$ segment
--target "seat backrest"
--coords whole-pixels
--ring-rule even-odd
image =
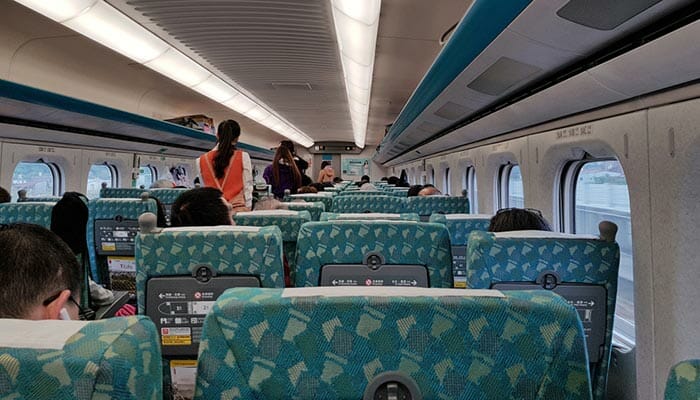
[[[558,296],[542,291],[515,292],[447,290],[411,288],[345,288],[341,290],[324,288],[264,289],[239,288],[230,290],[219,298],[205,322],[197,375],[196,399],[243,398],[291,398],[360,399],[366,390],[370,395],[363,398],[375,398],[367,387],[392,373],[413,384],[424,399],[454,398],[542,400],[546,399],[587,400],[591,397],[582,328],[575,311]]]
[[[308,194],[298,194],[292,195],[285,197],[284,202],[293,202],[296,200],[302,200],[308,202],[322,202],[326,211],[332,209],[334,198],[325,194],[315,193],[317,194],[312,193]]]
[[[448,229],[450,236],[453,264],[454,285],[458,288],[463,288],[467,286],[466,281],[466,255],[468,235],[475,230],[486,231],[489,226],[491,216],[482,214],[431,214],[429,221],[432,222],[444,224]]]
[[[90,322],[74,321],[35,321],[0,319],[0,371],[0,398],[41,399],[158,399],[162,398],[162,375],[161,352],[154,324],[145,316],[114,318]]]
[[[678,363],[671,368],[666,385],[665,394],[665,400],[697,400],[700,396],[700,359],[684,360]]]
[[[374,275],[366,264],[370,255],[377,254],[382,258],[381,265],[388,266],[394,265],[419,266],[427,269],[427,278],[429,286],[447,288],[453,285],[449,238],[448,233],[444,225],[409,221],[381,221],[336,220],[332,221],[305,223],[300,230],[297,246],[295,283],[297,287],[321,285],[322,271],[330,265],[351,265],[372,280]],[[405,273],[407,268],[403,268],[398,275]],[[365,284],[365,278],[359,284]]]
[[[18,198],[18,202],[47,202],[54,203],[58,202],[61,198],[62,197],[52,196],[49,196],[45,197],[28,197],[24,199],[20,200]]]
[[[368,190],[364,191],[347,191],[339,193],[338,196],[356,196],[361,195],[365,196],[380,195],[386,195],[387,193],[383,191],[379,190]]]
[[[311,214],[307,211],[298,211],[278,209],[276,210],[269,210],[235,213],[234,220],[237,225],[248,226],[277,226],[281,230],[284,247],[284,253],[288,262],[290,270],[290,278],[293,283],[294,279],[293,275],[298,233],[303,223],[311,222]]]
[[[53,207],[56,203],[44,202],[23,202],[19,203],[4,203],[0,204],[0,223],[6,224],[15,223],[27,223],[39,225],[49,229],[51,225],[51,215]]]
[[[366,196],[361,194],[346,196],[339,196],[334,199],[332,212],[337,213],[361,213],[365,212],[382,213],[402,213],[407,212],[405,206],[405,199],[400,197],[385,195],[370,195]]]
[[[138,217],[145,212],[157,213],[157,206],[155,200],[151,199],[146,200],[127,198],[103,198],[90,201],[88,205],[89,213],[87,231],[88,254],[93,278],[99,284],[112,284],[112,288],[119,290],[134,290],[133,284],[135,277],[132,260],[134,255],[134,241],[138,228]],[[109,263],[109,257],[118,257],[129,262],[121,265],[128,267],[124,269],[117,268],[117,262],[112,269],[112,274],[116,281],[111,282]]]
[[[100,193],[100,198],[134,198],[139,199],[143,193],[148,191],[147,189],[133,188],[101,188]]]
[[[427,218],[434,213],[455,214],[460,214],[469,213],[469,201],[467,197],[459,196],[414,196],[406,198],[406,211],[416,213],[423,217]]]
[[[332,213],[324,212],[321,216],[320,221],[343,220],[397,220],[416,221],[420,221],[420,217],[414,213],[403,213],[399,214],[389,213]]]
[[[493,233],[478,231],[474,231],[469,235],[467,253],[467,286],[471,288],[489,288],[493,285],[508,282],[523,282],[534,283],[538,280],[537,286],[554,286],[550,279],[557,278],[555,291],[568,298],[561,290],[568,284],[578,285],[585,284],[586,291],[604,288],[603,298],[594,309],[594,304],[586,305],[592,294],[586,293],[581,295],[586,301],[577,305],[582,320],[588,332],[589,358],[593,364],[592,376],[594,399],[604,399],[611,348],[611,344],[617,287],[620,253],[618,243],[587,236],[538,231],[524,231]],[[591,345],[594,342],[602,343],[602,346]],[[600,308],[603,301],[607,307]],[[591,335],[599,335],[595,340]],[[602,324],[605,330],[598,329]]]
[[[318,221],[322,213],[326,210],[323,202],[318,201],[314,202],[296,201],[282,203],[285,209],[296,211],[307,211],[310,213],[312,221]]]

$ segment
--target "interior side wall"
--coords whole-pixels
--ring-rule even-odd
[[[626,398],[632,399],[636,383],[636,399],[662,399],[670,366],[683,359],[700,358],[700,344],[697,340],[697,330],[700,325],[700,298],[697,287],[700,277],[697,261],[700,257],[697,239],[700,235],[700,174],[698,168],[700,153],[700,100],[692,100],[572,126],[566,126],[521,138],[424,159],[391,167],[396,171],[407,169],[411,182],[419,182],[424,167],[451,168],[454,196],[464,187],[466,166],[475,166],[478,189],[478,213],[493,213],[497,206],[497,184],[500,167],[508,162],[520,164],[522,172],[526,207],[538,208],[556,226],[561,228],[561,177],[567,163],[585,158],[616,158],[622,164],[629,190],[632,224],[635,296],[636,346],[632,355],[636,356],[636,366],[624,366],[629,370],[636,369],[636,382],[611,382],[627,388]],[[436,180],[439,187],[443,175],[436,171]]]

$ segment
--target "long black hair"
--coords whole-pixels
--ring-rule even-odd
[[[214,171],[217,179],[222,179],[229,164],[230,160],[236,149],[235,145],[240,135],[240,126],[235,120],[225,120],[218,125],[217,132],[217,140],[218,150],[214,160]]]
[[[301,186],[301,181],[302,179],[301,174],[294,161],[293,156],[287,146],[279,146],[275,154],[272,166],[273,178],[273,182],[276,186],[280,184],[280,160],[283,160],[289,166],[294,185],[295,190]]]

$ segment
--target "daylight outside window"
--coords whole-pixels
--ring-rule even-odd
[[[139,176],[137,182],[137,187],[143,187],[147,189],[154,183],[157,178],[155,168],[149,165],[141,165],[139,171]]]
[[[106,164],[96,164],[91,166],[88,175],[86,196],[90,199],[98,198],[103,183],[107,185],[107,187],[114,187],[115,178],[115,169],[113,166]]]
[[[618,228],[616,239],[620,247],[620,261],[616,307],[614,326],[616,339],[632,347],[635,342],[634,301],[634,294],[632,232],[631,227],[629,194],[625,176],[620,164],[617,160],[584,162],[578,171],[575,183],[574,233],[599,235],[598,223],[603,220],[607,220],[617,224]]]
[[[42,162],[21,162],[17,164],[12,177],[11,194],[13,201],[17,201],[18,196],[17,194],[19,190],[26,190],[28,197],[48,197],[57,196],[60,185],[57,166]]]

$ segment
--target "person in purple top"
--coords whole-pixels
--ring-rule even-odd
[[[275,198],[282,199],[284,196],[284,192],[288,189],[293,195],[301,185],[301,174],[295,162],[292,154],[286,146],[280,146],[277,150],[272,164],[266,167],[263,174],[266,183],[272,185],[272,192]]]

